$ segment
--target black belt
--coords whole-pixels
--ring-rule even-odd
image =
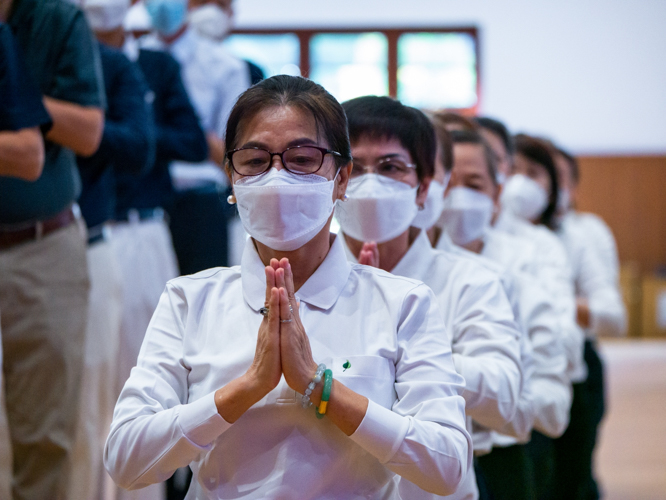
[[[70,206],[52,217],[47,219],[29,223],[16,228],[0,227],[0,249],[7,249],[26,242],[38,240],[51,233],[57,230],[68,226],[76,220],[76,216],[73,207]]]

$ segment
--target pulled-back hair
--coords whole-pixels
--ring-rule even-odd
[[[525,134],[519,134],[514,137],[516,155],[520,154],[542,166],[547,172],[551,181],[551,191],[549,194],[549,203],[537,222],[546,226],[552,229],[556,229],[557,223],[555,215],[557,209],[558,191],[558,187],[557,172],[554,159],[553,159],[549,145],[545,142],[541,140]]]
[[[471,130],[452,130],[450,134],[453,145],[458,144],[472,144],[482,146],[486,164],[489,175],[494,185],[498,187],[497,174],[497,168],[495,156],[487,143],[479,132]]]
[[[487,117],[475,117],[474,122],[483,129],[486,129],[498,136],[502,141],[506,150],[509,155],[513,154],[515,149],[513,139],[506,126],[501,122],[495,119]]]
[[[568,163],[571,175],[575,185],[579,184],[580,178],[580,170],[579,166],[578,161],[572,154],[565,150],[561,148],[557,148],[557,152],[565,158]]]
[[[338,168],[348,163],[351,159],[351,150],[348,133],[346,116],[341,106],[335,98],[320,85],[302,77],[283,75],[277,75],[262,81],[251,87],[241,95],[231,111],[227,124],[225,140],[226,152],[237,148],[237,140],[243,125],[263,110],[272,107],[292,107],[300,109],[313,117],[317,130],[326,140],[330,149],[341,154],[341,157],[334,156]]]
[[[392,98],[383,96],[364,96],[347,101],[342,105],[347,115],[350,139],[353,144],[365,137],[372,139],[397,139],[410,154],[416,165],[416,170],[419,180],[433,176],[437,144],[434,128],[424,113],[417,109],[407,106]]]

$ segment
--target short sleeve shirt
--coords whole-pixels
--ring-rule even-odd
[[[26,64],[43,95],[84,106],[105,107],[105,101],[101,68],[96,44],[82,12],[72,4],[61,0],[15,0],[8,21],[18,44],[25,57]],[[49,218],[61,211],[78,198],[81,186],[74,151],[46,140],[44,169],[40,178],[34,183],[11,178],[0,178],[0,224],[17,224]]]
[[[0,131],[12,131],[39,126],[46,130],[51,123],[51,119],[43,105],[41,94],[26,67],[21,53],[17,46],[9,26],[0,22]]]

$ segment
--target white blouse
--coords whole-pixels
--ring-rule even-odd
[[[529,384],[529,389],[534,411],[534,428],[544,434],[554,438],[561,436],[569,423],[569,413],[572,400],[572,389],[567,373],[567,358],[565,346],[568,338],[562,334],[560,318],[557,313],[557,303],[552,295],[537,280],[536,276],[530,275],[525,250],[530,242],[522,238],[502,233],[491,228],[487,233],[482,254],[513,271],[521,305],[521,320],[528,334],[531,344],[535,370]],[[581,344],[577,343],[578,348],[582,348]],[[505,445],[511,441],[506,440]]]
[[[555,301],[557,314],[560,322],[560,333],[567,357],[567,375],[573,383],[587,379],[587,369],[583,359],[584,333],[576,322],[576,307],[574,281],[571,264],[564,246],[556,234],[543,226],[532,224],[502,211],[493,229],[527,240],[514,264],[520,262],[520,269],[533,275]],[[528,242],[532,245],[528,248]]]
[[[214,269],[169,281],[147,331],[137,363],[120,396],[105,449],[105,466],[118,485],[132,490],[168,478],[177,468],[190,464],[195,478],[188,494],[189,499],[263,498],[306,499],[400,498],[399,482],[392,479],[395,473],[434,493],[451,494],[471,467],[472,454],[471,439],[465,428],[463,389],[465,381],[455,372],[450,345],[435,297],[426,285],[372,268],[348,264],[340,238],[336,238],[326,258],[296,295],[315,361],[326,364],[339,382],[370,399],[365,417],[353,435],[348,437],[327,419],[317,420],[313,409],[301,409],[299,396],[282,379],[278,386],[231,425],[218,414],[214,400],[215,391],[246,372],[253,359],[265,296],[265,270],[250,238],[240,267]]]
[[[568,253],[574,275],[576,295],[587,299],[590,312],[590,326],[586,331],[587,338],[593,338],[600,335],[611,336],[621,336],[626,334],[627,328],[626,310],[623,302],[618,280],[619,273],[616,249],[612,233],[599,218],[589,214],[581,215],[570,212],[563,219],[558,233]]]

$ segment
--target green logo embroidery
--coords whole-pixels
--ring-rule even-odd
[[[343,365],[344,370],[343,371],[343,372],[350,368],[351,366],[351,364],[348,359]]]

